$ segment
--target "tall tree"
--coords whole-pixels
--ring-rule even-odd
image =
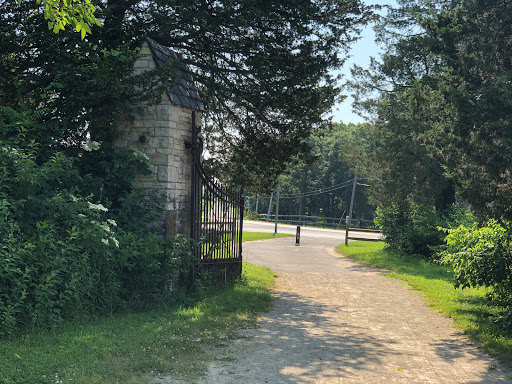
[[[511,52],[510,48],[512,7],[508,1],[495,0],[489,1],[472,0],[439,2],[402,0],[399,8],[391,11],[379,30],[381,41],[387,44],[386,54],[368,72],[356,67],[355,74],[365,81],[353,85],[361,94],[374,92],[374,96],[362,101],[360,106],[373,113],[379,151],[378,162],[383,166],[383,184],[388,186],[386,196],[398,195],[420,200],[427,197],[443,205],[451,200],[448,192],[454,183],[461,195],[483,216],[512,218],[509,201],[512,196],[512,136]]]
[[[147,90],[148,79],[135,79],[131,74],[134,52],[146,35],[182,54],[195,73],[206,110],[204,131],[210,139],[212,153],[221,155],[235,182],[247,184],[269,184],[290,158],[304,148],[303,142],[312,131],[324,125],[324,120],[340,90],[331,71],[342,66],[350,45],[357,35],[359,26],[371,16],[371,11],[358,0],[238,1],[212,1],[159,0],[151,2],[139,0],[94,0],[95,14],[104,26],[85,39],[64,29],[57,36],[45,34],[48,25],[41,14],[32,15],[29,2],[18,4],[16,0],[3,0],[4,11],[0,17],[0,70],[3,74],[0,85],[0,103],[16,108],[46,109],[47,120],[52,122],[61,141],[76,142],[87,134],[101,140],[110,140],[115,133],[115,123],[141,95],[133,90]],[[164,78],[153,76],[153,85]]]
[[[430,121],[431,129],[422,139],[432,155],[443,165],[446,175],[456,181],[464,198],[468,200],[482,216],[512,218],[512,208],[510,204],[512,197],[512,88],[512,5],[509,1],[497,0],[490,1],[469,0],[461,2],[452,2],[436,18],[424,20],[425,28],[432,41],[430,48],[433,54],[441,59],[445,70],[438,76],[434,77],[436,87],[429,87],[418,99],[418,116]],[[423,103],[423,98],[428,98],[431,102]]]

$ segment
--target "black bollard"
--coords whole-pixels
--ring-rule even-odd
[[[297,226],[296,233],[296,241],[295,245],[298,246],[300,245],[300,226]]]

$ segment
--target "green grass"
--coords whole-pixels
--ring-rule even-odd
[[[390,270],[388,277],[398,279],[405,282],[412,288],[421,292],[429,305],[444,314],[451,317],[457,327],[471,339],[483,347],[486,351],[495,356],[508,365],[512,365],[512,332],[504,330],[493,320],[493,316],[499,315],[501,310],[490,305],[485,297],[486,290],[482,288],[476,289],[455,289],[453,285],[453,274],[449,267],[434,264],[412,257],[401,256],[385,248],[385,243],[366,242],[360,241],[351,243],[347,246],[341,245],[336,248],[338,252],[357,261],[361,264]]]
[[[268,239],[287,237],[293,237],[295,236],[291,234],[287,234],[277,233],[278,234],[259,232],[243,232],[243,234],[242,238],[244,242],[249,241]]]
[[[146,383],[159,374],[178,376],[193,380],[201,375],[215,357],[207,350],[223,345],[230,339],[236,336],[236,330],[245,327],[254,327],[257,323],[257,313],[272,309],[273,300],[268,290],[274,283],[274,274],[271,270],[244,263],[244,272],[241,281],[204,290],[199,297],[187,306],[163,306],[147,312],[118,315],[85,324],[67,324],[53,331],[34,331],[24,336],[0,342],[0,384],[50,384],[60,383],[107,384],[113,383],[134,384]]]

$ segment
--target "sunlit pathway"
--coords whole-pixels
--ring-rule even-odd
[[[305,235],[299,248],[295,246],[293,237],[244,244],[244,257],[251,263],[270,267],[279,273],[278,285],[274,293],[277,298],[275,309],[263,317],[260,328],[242,332],[241,338],[233,342],[227,350],[222,350],[216,365],[212,366],[202,383],[406,383],[505,383],[510,373],[503,372],[499,364],[470,343],[453,328],[451,319],[444,317],[425,304],[420,295],[398,281],[384,277],[380,271],[363,267],[334,253],[332,248],[343,241],[337,236],[326,238]]]

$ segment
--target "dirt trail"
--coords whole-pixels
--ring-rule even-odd
[[[460,383],[468,384],[510,383],[510,373],[504,372],[498,363],[473,345],[453,328],[452,321],[427,306],[420,295],[400,282],[382,276],[382,271],[363,267],[334,253],[333,247],[341,241],[331,238],[305,238],[299,248],[293,245],[294,239],[287,238],[247,243],[244,247],[244,255],[249,262],[270,267],[279,273],[275,295],[277,299],[275,309],[261,318],[261,328],[245,331],[226,350],[219,350],[219,359],[200,383],[234,384],[265,383]]]

